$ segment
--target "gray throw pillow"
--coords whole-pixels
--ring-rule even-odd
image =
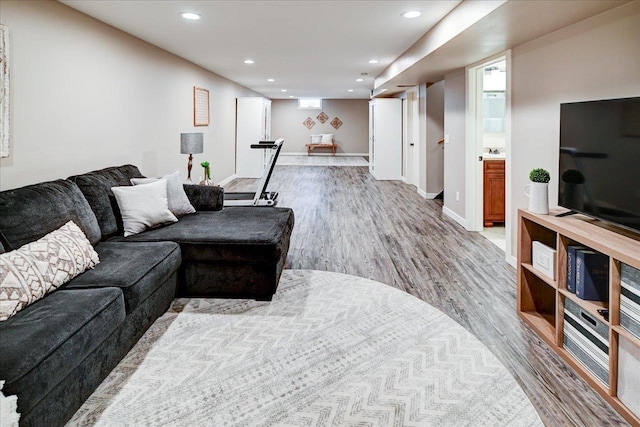
[[[172,173],[161,177],[167,181],[167,194],[169,210],[177,217],[196,212],[195,208],[191,204],[185,192],[179,170]],[[162,178],[133,178],[129,181],[134,185],[144,184],[156,181]]]
[[[132,186],[114,187],[111,189],[115,197],[122,216],[125,237],[137,234],[148,228],[167,223],[179,221],[168,208],[167,193],[167,182],[164,178],[154,182]]]

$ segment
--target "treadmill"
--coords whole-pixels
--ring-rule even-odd
[[[252,144],[250,148],[255,149],[271,150],[271,156],[264,170],[257,189],[255,193],[251,192],[224,192],[224,206],[275,206],[277,202],[278,192],[267,191],[267,187],[284,141],[283,137],[275,141],[261,141],[257,144]]]

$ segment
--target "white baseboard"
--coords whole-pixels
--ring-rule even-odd
[[[418,194],[424,198],[425,199],[432,200],[436,198],[440,193],[428,193],[423,190],[419,188],[417,190]]]
[[[466,229],[467,229],[467,223],[465,219],[450,209],[446,207],[443,207],[442,212],[447,216],[454,220],[454,221],[458,223]]]
[[[237,178],[237,174],[234,174],[229,177],[223,180],[219,183],[217,184],[222,187],[231,182]]]
[[[401,177],[401,181],[406,184],[408,184],[408,181],[406,177]]]
[[[368,157],[370,153],[336,153],[334,157]],[[279,156],[308,156],[307,152],[281,152]],[[332,153],[318,153],[314,152],[311,156],[328,156],[333,157]]]
[[[507,255],[506,260],[506,262],[510,265],[515,268],[517,268],[517,258],[511,255]]]

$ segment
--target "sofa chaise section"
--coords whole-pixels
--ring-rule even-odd
[[[285,264],[294,223],[294,212],[288,208],[232,207],[223,208],[224,189],[214,186],[183,185],[187,196],[198,212],[181,217],[178,222],[152,229],[127,238],[123,237],[119,210],[111,191],[114,186],[130,185],[130,179],[142,177],[139,169],[131,164],[104,169],[70,177],[79,187],[96,214],[102,235],[110,241],[129,242],[176,242],[181,246],[182,260],[178,278],[178,296],[242,298],[253,298],[259,300],[271,300],[275,291]]]
[[[213,213],[199,212],[181,218],[179,222],[122,239],[127,242],[150,242],[173,241],[181,245],[182,263],[178,286],[178,295],[185,296],[250,298],[260,300],[271,300],[276,288],[285,263],[294,222],[293,210],[288,209],[260,207],[226,207],[221,211]]]

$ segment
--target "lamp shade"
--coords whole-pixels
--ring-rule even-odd
[[[181,141],[180,150],[181,154],[199,154],[203,153],[203,133],[181,133]]]

